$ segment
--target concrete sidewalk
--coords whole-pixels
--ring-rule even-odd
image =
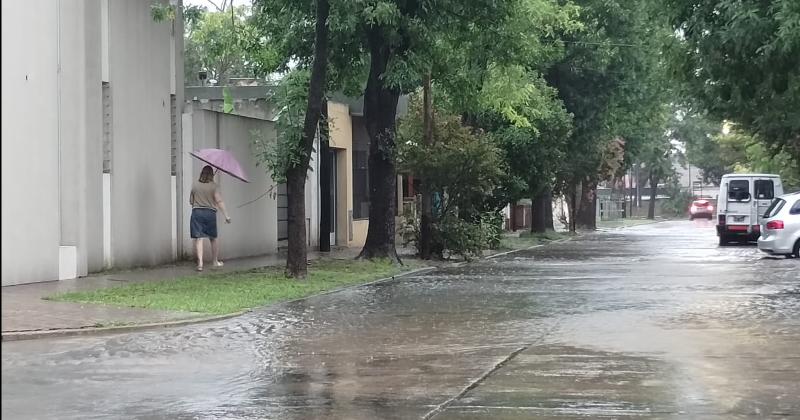
[[[119,307],[100,305],[49,301],[42,298],[65,292],[92,290],[119,286],[131,283],[173,279],[194,275],[202,276],[214,273],[238,271],[269,266],[279,266],[285,264],[285,255],[280,253],[269,255],[231,260],[227,260],[224,267],[216,269],[209,267],[202,273],[197,273],[192,262],[184,262],[173,265],[127,271],[101,273],[83,278],[2,287],[2,334],[8,333],[90,328],[114,326],[159,323],[205,318],[209,314]],[[321,257],[340,258],[354,258],[360,249],[338,249],[329,253],[309,252],[310,261]]]

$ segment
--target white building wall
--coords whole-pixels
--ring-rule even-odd
[[[113,143],[111,199],[111,230],[112,256],[115,267],[148,266],[170,261],[172,253],[171,191],[170,60],[171,25],[163,22],[154,22],[150,13],[151,2],[147,0],[115,0],[108,3],[109,82],[111,87],[113,106]]]
[[[62,0],[36,2],[2,2],[2,120],[2,285],[17,284],[80,276],[104,268],[104,242],[111,245],[112,259],[118,267],[154,264],[172,259],[172,215],[170,175],[170,67],[178,58],[170,58],[172,24],[153,22],[150,12],[151,0]],[[103,196],[103,124],[102,81],[112,83],[114,157],[111,197]],[[104,232],[104,202],[111,202],[109,232]]]
[[[102,163],[103,159],[102,142],[102,56],[96,52],[102,49],[102,0],[84,0],[85,8],[84,26],[85,32],[83,41],[85,46],[84,60],[86,64],[84,76],[86,125],[84,130],[85,142],[83,167],[81,173],[85,178],[84,221],[85,231],[82,237],[82,246],[78,249],[79,255],[85,255],[86,269],[79,269],[79,275],[84,275],[88,272],[97,272],[103,268],[103,263],[102,182]]]
[[[102,105],[101,62],[98,52],[100,45],[100,0],[89,0],[78,2],[60,0],[59,46],[61,50],[58,94],[60,134],[60,244],[64,255],[76,257],[73,261],[62,259],[59,278],[71,278],[84,275],[100,267],[102,262],[101,176],[102,166]]]
[[[181,201],[185,223],[189,223],[191,208],[189,204],[189,196],[192,182],[197,179],[204,164],[188,155],[188,151],[209,148],[220,148],[232,152],[240,163],[251,182],[245,183],[222,173],[217,177],[222,195],[229,213],[233,220],[232,224],[225,224],[222,214],[218,214],[218,227],[221,246],[221,258],[226,259],[267,254],[277,252],[277,201],[274,195],[275,184],[262,166],[258,167],[252,153],[251,146],[253,131],[259,131],[268,138],[275,138],[275,127],[273,121],[244,117],[199,109],[195,109],[184,120],[184,148],[187,152],[184,157],[184,192]],[[187,229],[183,239],[186,256],[190,256],[193,250]],[[189,129],[187,121],[192,121]]]
[[[58,49],[59,13],[52,1],[39,0],[26,2],[2,1],[2,87],[2,285],[57,279],[58,275],[60,234],[59,217],[59,139],[58,102],[54,100],[58,92]]]
[[[318,136],[315,140],[310,162],[310,167],[305,187],[306,203],[306,222],[309,249],[318,249],[320,232],[319,230],[320,222],[320,188],[319,171],[320,165],[319,154],[320,146]]]
[[[200,166],[187,152],[204,146],[233,150],[254,182],[246,185],[223,175],[220,183],[235,223],[221,226],[223,257],[230,258],[277,252],[277,203],[270,191],[274,183],[262,167],[256,167],[250,147],[253,129],[275,139],[275,128],[267,109],[251,108],[258,117],[251,118],[206,111],[186,112],[178,126],[179,149],[177,175],[171,175],[170,93],[177,95],[177,103],[182,105],[182,85],[181,56],[175,56],[173,30],[179,23],[153,22],[150,12],[151,0],[34,0],[33,2],[2,2],[2,80],[4,89],[2,103],[2,285],[10,285],[79,276],[108,267],[152,266],[175,259],[176,247],[182,257],[190,254],[188,193]],[[317,144],[309,173],[306,197],[309,245],[318,246],[319,202]],[[104,114],[110,109],[111,174],[103,173]],[[111,107],[104,107],[103,82],[107,83]]]

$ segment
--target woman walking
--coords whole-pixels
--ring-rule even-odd
[[[217,211],[221,210],[227,223],[231,222],[217,185],[214,181],[214,171],[212,167],[207,165],[202,170],[198,181],[193,184],[190,196],[190,203],[192,207],[190,222],[190,233],[195,243],[195,249],[197,257],[197,271],[203,271],[203,238],[209,238],[212,250],[212,265],[219,268],[224,264],[218,259],[219,253],[219,247],[217,227]]]

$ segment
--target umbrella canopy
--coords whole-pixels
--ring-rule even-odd
[[[190,152],[190,155],[236,178],[245,182],[249,182],[240,164],[231,153],[225,150],[217,149],[202,149],[194,152]]]

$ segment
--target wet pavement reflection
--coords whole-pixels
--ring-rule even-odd
[[[717,247],[712,225],[700,220],[662,223],[597,234],[458,267],[258,310],[241,317],[209,324],[112,336],[2,343],[2,418],[292,419],[521,418],[705,418],[800,417],[800,260],[766,258],[753,246]]]

